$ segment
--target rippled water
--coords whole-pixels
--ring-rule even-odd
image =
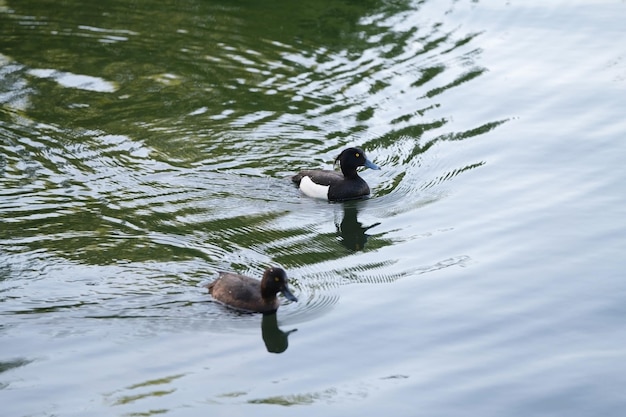
[[[310,414],[483,415],[621,415],[625,405],[624,256],[626,241],[625,147],[626,73],[622,1],[531,2],[427,1],[182,2],[103,1],[93,5],[21,0],[0,2],[0,401],[7,416],[87,415]],[[285,303],[274,316],[239,314],[211,301],[202,285],[224,269],[258,276],[269,263],[286,268],[299,303]],[[348,145],[361,145],[383,171],[362,171],[373,192],[370,200],[333,204],[303,197],[288,178],[302,168],[330,167],[335,156]]]

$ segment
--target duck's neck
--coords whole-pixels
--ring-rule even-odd
[[[276,294],[270,290],[267,286],[262,283],[261,284],[261,295],[263,299],[270,299],[275,298]]]
[[[357,170],[353,168],[351,169],[342,167],[342,169],[341,169],[344,176],[344,177],[348,179],[359,178],[359,176]]]

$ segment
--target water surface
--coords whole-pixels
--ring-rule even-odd
[[[0,2],[0,401],[7,416],[256,414],[363,415],[380,414],[446,416],[621,415],[626,403],[624,300],[625,179],[626,50],[622,41],[624,4],[618,1],[556,3],[455,1],[341,2],[188,2],[104,1],[91,5],[20,0]],[[275,317],[235,313],[212,301],[201,285],[225,269],[256,276],[269,264],[285,267],[299,302],[283,304]],[[373,193],[370,200],[333,204],[304,197],[288,180],[300,168],[331,167],[336,154],[351,145],[360,145],[383,170],[362,172]]]

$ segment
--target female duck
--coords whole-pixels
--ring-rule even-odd
[[[270,267],[265,271],[261,281],[250,277],[228,272],[220,272],[216,280],[211,283],[207,286],[209,292],[215,300],[230,307],[240,310],[251,312],[270,313],[275,312],[279,306],[279,302],[277,298],[277,292],[282,293],[288,300],[296,302],[297,298],[292,294],[288,287],[287,280],[287,275],[283,269],[276,267]]]
[[[297,184],[302,192],[310,197],[326,199],[330,201],[342,201],[356,199],[366,197],[371,193],[368,184],[357,174],[357,168],[361,166],[376,170],[381,168],[368,159],[362,149],[357,147],[354,147],[343,150],[335,160],[340,162],[341,173],[329,170],[305,170],[300,172],[292,177],[292,181]]]

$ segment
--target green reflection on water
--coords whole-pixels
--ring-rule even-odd
[[[336,389],[332,388],[320,392],[301,394],[278,396],[256,399],[246,401],[250,404],[266,404],[286,406],[303,405],[308,405],[320,401],[329,400],[337,395]]]
[[[264,194],[257,181],[261,177],[280,177],[317,157],[304,144],[323,152],[358,139],[380,115],[380,106],[368,97],[389,95],[396,82],[396,74],[385,66],[416,61],[398,71],[409,78],[407,85],[419,99],[432,98],[484,74],[485,68],[466,67],[449,82],[435,82],[451,65],[423,58],[432,53],[445,54],[470,44],[479,34],[461,35],[440,31],[439,25],[395,30],[386,19],[421,3],[369,1],[190,1],[186,2],[102,1],[84,8],[78,0],[55,3],[28,0],[11,3],[0,14],[3,62],[10,70],[0,83],[7,99],[0,112],[0,133],[5,151],[0,162],[5,190],[12,190],[1,214],[7,220],[0,234],[11,252],[46,251],[88,264],[199,259],[215,262],[226,253],[251,247],[286,265],[303,265],[337,259],[359,251],[377,250],[394,242],[376,231],[375,225],[362,225],[354,207],[347,205],[333,232],[319,232],[311,218],[301,224],[290,216],[291,208],[251,199],[249,189]],[[427,116],[441,105],[433,101],[404,107],[387,122],[393,129],[362,141],[366,149],[388,149],[407,137],[411,143],[407,155],[391,155],[389,169],[398,171],[378,189],[377,196],[387,196],[397,190],[408,175],[398,164],[409,165],[436,142],[465,139],[488,132],[502,122],[488,123],[468,131],[442,133],[449,120]],[[453,174],[480,166],[479,162],[449,169]],[[363,94],[350,93],[368,79]],[[434,139],[420,140],[425,132],[437,132]],[[295,200],[296,192],[276,199]],[[481,51],[470,50],[467,62]],[[362,58],[373,50],[372,58]]]
[[[68,89],[49,78],[28,77],[36,93],[30,97],[28,113],[32,119],[74,128],[101,129],[109,133],[143,137],[147,127],[150,131],[150,144],[170,152],[169,139],[181,137],[181,129],[172,129],[180,118],[200,108],[207,108],[207,114],[218,115],[233,111],[228,119],[257,111],[284,113],[300,113],[318,104],[307,100],[292,101],[299,93],[280,84],[280,79],[289,79],[309,70],[305,64],[286,59],[281,52],[296,52],[304,56],[311,55],[320,47],[362,50],[366,47],[357,24],[360,17],[378,7],[376,1],[310,1],[294,3],[290,1],[252,2],[154,2],[134,1],[131,7],[124,1],[102,1],[84,8],[80,2],[21,1],[11,5],[11,13],[0,13],[0,23],[4,28],[2,52],[29,68],[43,68],[72,74],[98,76],[113,83],[117,87],[114,94],[98,94],[82,89]],[[222,125],[212,120],[199,127],[217,131]],[[195,140],[188,136],[186,142]]]

